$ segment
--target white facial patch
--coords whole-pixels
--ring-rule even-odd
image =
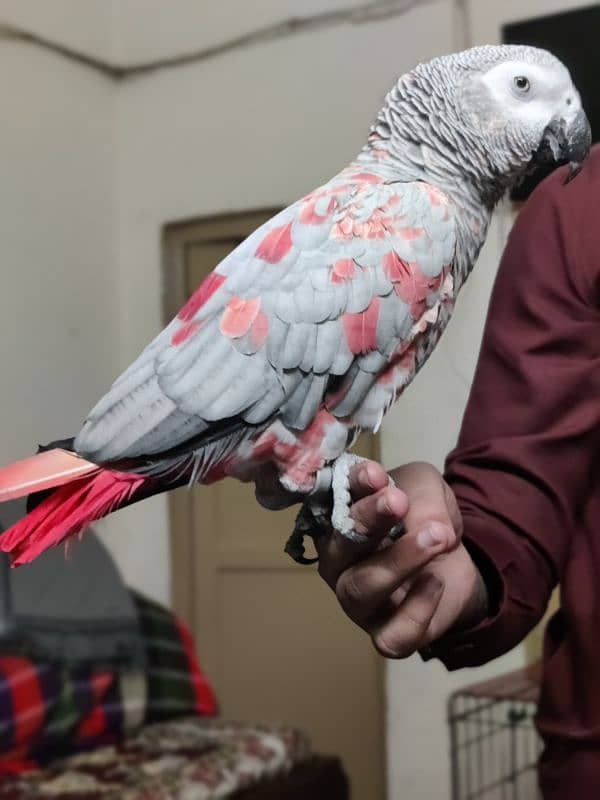
[[[481,78],[481,82],[487,89],[492,106],[496,110],[499,124],[502,119],[505,124],[514,121],[520,122],[524,128],[543,129],[553,117],[560,116],[568,119],[576,114],[581,107],[581,101],[578,93],[574,87],[568,71],[559,61],[541,64],[518,61],[508,61],[499,64],[486,72]],[[526,90],[521,89],[524,79],[527,83]]]

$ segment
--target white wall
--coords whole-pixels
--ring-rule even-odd
[[[112,54],[113,26],[113,5],[121,0],[0,0],[0,23],[17,27],[51,40],[95,56],[107,58]],[[30,51],[30,46],[20,45],[23,50]]]
[[[115,370],[117,307],[115,301],[114,88],[102,78],[89,71],[74,68],[64,60],[31,47],[0,41],[0,233],[2,268],[0,360],[2,367],[2,413],[0,417],[0,462],[28,455],[36,443],[68,435],[79,425],[91,402]],[[30,4],[0,3],[0,21],[16,21],[16,10],[25,11]],[[43,33],[43,14],[39,15],[38,30]],[[66,13],[61,23],[68,27]]]
[[[168,5],[161,0],[113,0],[114,30],[113,40],[115,55],[121,62],[130,63],[171,56],[175,53],[194,51],[226,41],[238,36],[281,21],[285,19],[303,17],[320,11],[354,7],[365,0],[254,0],[250,3],[237,0],[221,0],[217,3],[202,3],[197,0],[169,0]]]

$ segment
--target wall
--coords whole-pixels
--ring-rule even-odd
[[[97,57],[107,58],[111,56],[113,48],[113,12],[112,5],[120,0],[54,0],[47,2],[36,0],[0,0],[0,23],[21,28],[29,32]]]
[[[116,58],[123,62],[134,63],[150,59],[170,56],[176,53],[193,51],[217,44],[253,30],[293,17],[298,18],[327,9],[355,7],[362,0],[255,0],[251,3],[242,3],[238,0],[224,0],[210,5],[210,11],[195,0],[171,0],[167,6],[162,0],[113,0],[113,45]],[[139,24],[142,17],[146,24]]]
[[[114,166],[115,160],[114,87],[93,72],[76,68],[57,57],[30,46],[0,41],[0,115],[1,145],[0,172],[0,240],[2,244],[2,291],[0,295],[2,390],[3,413],[0,417],[0,462],[28,455],[37,443],[68,435],[79,425],[90,404],[114,372],[118,318],[115,297],[115,243]],[[69,2],[55,3],[55,15],[45,14],[40,4],[0,2],[0,21],[29,24],[35,18],[37,32],[55,36],[60,30],[71,44],[102,49],[108,42],[95,34],[108,21],[99,4],[89,4],[90,19],[84,20]]]

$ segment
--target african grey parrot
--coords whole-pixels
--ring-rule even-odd
[[[227,475],[256,482],[258,501],[273,509],[304,499],[295,535],[305,533],[326,512],[342,535],[357,538],[348,511],[347,475],[351,459],[344,453],[361,430],[377,430],[385,413],[432,352],[450,317],[455,300],[483,244],[493,208],[504,192],[522,178],[533,160],[571,162],[574,174],[590,149],[590,127],[566,67],[549,52],[524,46],[485,46],[430,60],[401,77],[388,95],[363,148],[354,161],[331,180],[282,211],[254,232],[215,268],[171,322],[118,379],[90,413],[73,443],[54,448],[0,470],[0,501],[44,489],[43,500],[1,538],[1,546],[19,565],[117,508],[183,483],[211,483]]]

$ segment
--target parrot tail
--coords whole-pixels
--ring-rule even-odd
[[[0,469],[0,502],[48,489],[52,490],[34,509],[0,536],[0,550],[10,554],[13,567],[30,562],[48,548],[58,544],[84,530],[89,524],[134,501],[144,485],[149,483],[148,477],[103,468],[65,450],[55,449],[42,452],[35,456]]]

